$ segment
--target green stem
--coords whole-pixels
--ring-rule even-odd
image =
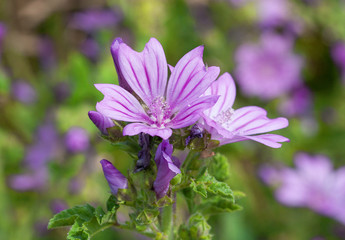
[[[166,239],[168,240],[172,240],[173,238],[173,234],[172,230],[173,224],[173,207],[174,206],[171,205],[167,206],[162,209],[161,218],[161,229],[164,234],[167,238]]]

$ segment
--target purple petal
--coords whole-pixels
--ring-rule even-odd
[[[119,58],[118,53],[119,51],[119,47],[123,42],[124,41],[120,38],[116,38],[113,42],[111,46],[111,52],[113,59],[116,71],[117,71],[119,84],[120,86],[129,92],[132,92],[132,90],[123,76],[122,72],[119,66]]]
[[[211,108],[205,111],[203,113],[209,116],[215,116],[219,114],[220,112],[225,111],[232,107],[236,96],[236,87],[234,81],[229,73],[224,73],[223,75],[219,77],[219,79],[211,84],[210,88],[207,89],[205,93],[206,96],[211,95],[216,95],[220,96],[216,104]]]
[[[150,121],[144,110],[137,99],[132,95],[124,89],[119,86],[111,84],[95,84],[95,86],[98,90],[104,94],[104,98],[101,102],[97,103],[96,107],[97,111],[106,116],[112,119],[121,121],[136,122],[145,122]]]
[[[173,111],[175,108],[180,109],[189,104],[205,92],[210,85],[217,77],[220,71],[218,67],[205,67],[202,58],[204,46],[199,46],[188,53],[183,57],[179,61],[176,65],[170,77],[167,89],[167,101]]]
[[[118,47],[118,60],[120,69],[128,84],[139,97],[144,101],[148,107],[156,97],[164,96],[167,80],[167,68],[168,68],[164,52],[162,47],[156,38],[151,38],[142,52],[137,52],[131,49],[131,48],[122,42]]]
[[[275,148],[279,148],[283,145],[279,143],[282,142],[289,142],[289,139],[285,137],[279,135],[273,134],[261,134],[263,135],[253,136],[246,136],[246,138],[256,141],[270,147]]]
[[[111,127],[115,126],[114,122],[109,118],[103,115],[102,114],[95,111],[90,111],[89,110],[88,115],[91,120],[102,133],[102,134],[107,135],[108,135],[107,128],[111,128]]]
[[[107,160],[104,159],[100,161],[101,164],[103,169],[104,175],[106,179],[107,180],[112,193],[115,194],[117,194],[118,189],[124,189],[128,188],[128,185],[126,177],[118,170]]]
[[[173,131],[169,128],[157,128],[140,123],[134,123],[126,125],[123,130],[123,135],[127,135],[132,136],[136,135],[140,133],[146,133],[152,136],[158,136],[162,138],[163,139],[167,139],[171,136],[172,132]]]
[[[186,127],[191,125],[195,123],[200,117],[203,111],[213,106],[217,101],[219,97],[220,96],[205,96],[197,99],[192,102],[179,111],[179,112],[172,121],[169,126],[172,128],[176,129]]]
[[[158,169],[157,174],[156,180],[154,182],[153,186],[157,196],[157,198],[162,198],[167,193],[171,179],[175,177],[177,174],[181,173],[180,169],[175,165],[172,159],[173,146],[171,144],[170,145],[168,140],[163,140],[158,147],[156,152],[155,161]]]
[[[267,112],[263,109],[258,107],[250,106],[248,107],[244,107],[239,109],[235,111],[233,115],[233,119],[231,123],[231,131],[234,132],[244,133],[246,135],[257,134],[276,130],[284,128],[288,126],[288,120],[285,118],[281,118],[271,119],[267,118]]]

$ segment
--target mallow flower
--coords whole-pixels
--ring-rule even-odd
[[[256,96],[264,100],[271,100],[289,92],[300,85],[301,85],[301,71],[303,64],[302,58],[299,56],[293,53],[293,43],[292,39],[271,32],[267,32],[262,35],[260,44],[242,44],[236,52],[236,61],[237,63],[236,74],[238,81],[244,94],[248,96]]]
[[[260,107],[252,106],[243,107],[236,110],[232,109],[236,94],[236,88],[233,80],[229,73],[224,73],[217,81],[213,82],[211,86],[207,90],[204,95],[206,96],[213,95],[218,95],[220,96],[216,104],[203,112],[202,119],[200,124],[211,134],[212,139],[219,141],[221,145],[236,142],[247,140],[253,140],[261,143],[273,148],[278,148],[282,146],[279,142],[285,142],[289,140],[282,136],[274,134],[262,134],[264,133],[284,128],[288,126],[288,120],[285,118],[281,118],[269,119],[265,110]]]
[[[179,60],[175,67],[170,68],[171,74],[168,82],[168,66],[162,46],[155,38],[151,38],[142,52],[137,52],[128,47],[119,37],[112,43],[111,50],[118,75],[120,86],[111,84],[95,84],[95,87],[104,94],[104,99],[96,105],[97,111],[109,118],[130,123],[123,128],[123,135],[136,135],[140,133],[146,133],[152,136],[158,136],[164,139],[168,139],[172,133],[172,129],[177,129],[189,126],[193,124],[199,119],[202,112],[216,103],[218,96],[201,96],[217,77],[220,71],[218,67],[206,67],[202,60],[203,50],[203,46],[196,47]]]
[[[275,195],[278,201],[285,205],[295,207],[307,207],[321,214],[329,216],[345,224],[345,167],[334,170],[330,159],[322,155],[317,155],[313,156],[305,153],[300,153],[295,156],[295,169],[285,167],[277,170],[279,178],[280,185],[276,191]]]
[[[100,162],[102,166],[104,174],[105,177],[113,194],[117,194],[119,188],[120,189],[124,189],[128,188],[128,182],[126,178],[119,170],[114,167],[112,163],[107,160],[104,159],[100,161]]]
[[[170,182],[175,176],[181,172],[179,168],[180,164],[178,159],[172,155],[173,151],[173,145],[170,144],[168,140],[163,140],[159,145],[156,152],[155,159],[156,164],[158,169],[157,174],[156,180],[154,182],[153,186],[157,196],[157,198],[161,198],[166,195],[167,191],[168,191]]]

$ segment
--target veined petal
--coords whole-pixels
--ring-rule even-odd
[[[159,145],[156,152],[155,159],[156,164],[158,169],[157,174],[156,180],[155,180],[153,185],[157,196],[157,198],[161,198],[167,193],[171,179],[181,172],[179,168],[175,165],[172,159],[173,146],[170,144],[168,140],[163,140]]]
[[[113,194],[117,194],[118,189],[124,189],[128,188],[128,185],[126,177],[107,160],[104,159],[100,161],[100,162],[102,166],[104,174],[105,177]]]
[[[136,94],[144,101],[148,107],[156,97],[164,96],[167,82],[167,68],[168,68],[164,52],[162,47],[158,40],[151,38],[142,52],[136,52],[124,43],[119,45],[118,56],[119,66],[126,81]]]
[[[273,134],[261,134],[263,135],[249,136],[244,136],[247,138],[258,142],[273,148],[279,148],[283,145],[279,143],[282,142],[289,142],[289,139],[285,137],[279,135]]]
[[[146,125],[147,124],[137,123],[133,123],[125,126],[123,130],[123,135],[127,135],[131,136],[136,135],[140,133],[146,133],[152,136],[158,136],[162,138],[163,139],[167,139],[171,136],[172,132],[173,131],[169,128],[158,128]]]
[[[97,103],[96,107],[97,111],[106,116],[112,119],[116,120],[134,122],[150,122],[149,118],[142,107],[137,99],[132,95],[124,89],[119,86],[111,84],[95,84],[95,86],[98,90],[104,94],[104,98],[102,101]]]
[[[232,117],[232,121],[229,124],[229,126],[225,126],[228,130],[234,133],[240,133],[240,135],[246,135],[257,134],[276,130],[284,128],[288,126],[288,120],[284,118],[280,118],[272,119],[267,118],[267,112],[263,109],[258,107],[251,106],[247,107],[243,107],[235,111]]]
[[[220,76],[218,80],[214,81],[211,85],[206,91],[204,95],[206,96],[211,95],[216,95],[220,96],[216,104],[212,107],[204,111],[204,115],[205,114],[210,117],[215,117],[222,112],[224,112],[231,108],[232,108],[236,95],[236,87],[234,81],[229,73],[224,73],[224,74]]]
[[[191,125],[195,123],[200,117],[203,111],[213,106],[217,101],[219,97],[220,96],[205,96],[197,99],[192,102],[179,111],[172,121],[169,125],[171,128],[176,129],[186,127]]]
[[[166,99],[170,106],[173,111],[177,109],[178,110],[189,104],[205,92],[205,91],[210,85],[217,77],[220,71],[218,67],[211,67],[207,68],[203,62],[202,58],[203,52],[203,46],[199,46],[188,53],[183,57],[182,57],[173,70],[168,83]]]
[[[132,92],[132,90],[125,79],[122,73],[121,69],[119,65],[119,59],[118,55],[119,49],[120,44],[123,44],[123,42],[121,38],[116,38],[113,42],[111,46],[111,52],[113,59],[114,63],[118,76],[119,85],[129,92]]]

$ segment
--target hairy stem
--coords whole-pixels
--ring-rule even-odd
[[[165,239],[169,240],[172,240],[173,238],[173,234],[172,230],[173,224],[173,207],[174,206],[170,205],[163,208],[161,214],[161,229],[164,234],[167,238]]]

